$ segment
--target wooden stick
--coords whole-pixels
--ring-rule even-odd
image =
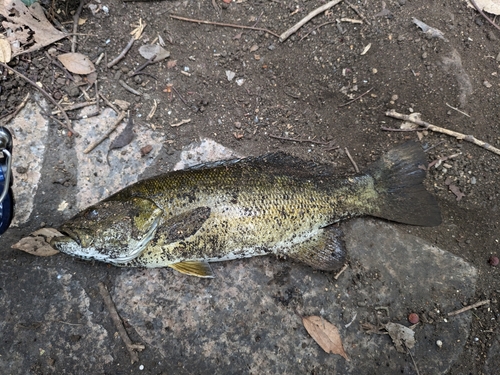
[[[425,129],[449,135],[459,140],[463,140],[472,143],[496,154],[500,156],[500,149],[494,147],[487,143],[477,139],[471,135],[467,135],[457,132],[446,129],[426,122],[421,120],[416,119],[411,116],[398,113],[393,110],[385,112],[386,116],[412,122],[425,128]]]
[[[338,106],[339,108],[350,105],[352,103],[361,98],[373,90],[374,87],[371,88],[362,94],[347,102]]]
[[[142,93],[134,89],[127,84],[122,80],[120,80],[118,81],[121,86],[131,93],[138,96],[142,96]]]
[[[334,277],[335,280],[339,280],[338,279],[343,272],[348,268],[349,264],[347,262],[341,269]]]
[[[230,27],[234,28],[247,29],[259,31],[263,31],[268,33],[279,38],[279,35],[267,29],[249,26],[231,24],[215,22],[202,20],[192,19],[175,15],[171,14],[170,17],[174,19],[190,22],[206,24],[225,27]]]
[[[132,46],[135,41],[135,37],[132,37],[125,48],[124,49],[117,57],[106,65],[108,69],[109,68],[110,68],[116,64],[122,59],[123,59],[126,54]]]
[[[10,70],[19,77],[27,82],[38,90],[52,103],[60,110],[66,120],[65,127],[70,131],[76,136],[80,135],[72,129],[71,122],[69,118],[66,113],[62,107],[53,97],[40,87],[34,82],[19,72],[4,63],[0,62],[0,66],[2,66]]]
[[[352,157],[350,153],[346,147],[345,150],[346,154],[353,165],[355,169],[356,173],[360,173],[360,171],[356,163]]]
[[[13,118],[17,116],[17,114],[23,109],[26,104],[30,96],[30,93],[27,93],[25,97],[15,110],[11,113],[1,118],[0,119],[1,120],[3,120],[4,124],[6,124],[10,122]]]
[[[107,138],[108,138],[111,133],[118,127],[121,122],[126,116],[125,112],[121,111],[119,115],[114,124],[106,133],[102,138],[88,146],[84,151],[84,154],[88,154],[90,152]]]
[[[73,17],[73,34],[71,48],[71,52],[76,52],[77,35],[77,31],[79,19],[85,2],[85,0],[80,0],[80,3],[78,8]]]
[[[100,98],[101,97],[108,107],[110,107],[117,115],[121,112],[117,109],[117,107],[112,104],[102,93],[99,93]]]
[[[449,313],[446,315],[451,316],[457,315],[459,314],[467,311],[481,306],[490,303],[490,300],[484,300],[473,304],[460,309]]]
[[[139,361],[139,357],[135,350],[140,351],[145,350],[145,346],[140,344],[133,344],[128,335],[124,327],[121,319],[112,300],[111,296],[105,285],[101,281],[98,285],[100,293],[109,312],[113,322],[129,353],[131,360],[132,364]]]
[[[71,105],[65,108],[66,111],[69,111],[78,109],[86,107],[91,105],[95,105],[97,103],[94,101],[89,101],[91,102],[86,102],[78,103]],[[55,110],[57,111],[52,111],[52,115],[55,115],[61,113],[59,110]]]
[[[309,13],[309,14],[296,24],[292,27],[284,32],[279,36],[279,41],[284,42],[290,36],[300,29],[306,23],[319,14],[327,10],[341,2],[343,0],[333,0]]]

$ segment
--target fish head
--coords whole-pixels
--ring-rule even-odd
[[[133,197],[125,200],[112,200],[100,202],[84,210],[62,225],[59,229],[63,236],[52,238],[51,245],[56,249],[67,254],[81,258],[97,260],[119,265],[128,262],[140,255],[155,234],[162,217],[163,211],[155,203],[148,199]]]

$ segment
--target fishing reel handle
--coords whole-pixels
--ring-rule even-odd
[[[11,168],[12,162],[12,150],[13,142],[11,133],[4,127],[0,126],[0,153],[2,157],[0,160],[0,235],[2,235],[8,228],[11,222],[13,214],[13,199],[11,190],[12,178]]]

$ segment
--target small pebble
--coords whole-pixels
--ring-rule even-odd
[[[419,318],[418,314],[414,313],[410,313],[408,317],[408,321],[412,324],[417,324],[419,322]]]
[[[140,365],[139,368],[139,370],[144,370],[144,365]]]
[[[498,266],[500,262],[498,257],[493,255],[492,255],[489,260],[490,265],[496,267]]]
[[[441,340],[437,340],[436,343],[436,344],[440,349],[442,347],[443,343]]]

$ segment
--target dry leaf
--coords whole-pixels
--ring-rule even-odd
[[[51,256],[60,252],[54,249],[49,245],[50,241],[53,237],[62,236],[62,234],[56,230],[52,228],[43,228],[34,232],[29,236],[22,239],[17,243],[12,246],[12,248],[21,250],[36,256]]]
[[[497,1],[499,0],[475,0],[475,1],[479,8],[488,13],[494,14],[496,15],[500,15],[500,2]],[[466,1],[468,6],[474,8],[471,3],[468,0]]]
[[[9,41],[3,37],[4,36],[0,34],[0,62],[6,63],[10,62],[12,55],[11,51],[11,47]]]
[[[80,53],[66,53],[58,56],[59,61],[63,64],[66,69],[72,73],[85,75],[94,72],[95,70],[94,64],[90,60],[88,57]]]
[[[27,8],[21,0],[0,0],[0,14],[8,21],[3,21],[2,25],[7,31],[8,39],[13,49],[12,58],[23,53],[32,52],[66,37],[66,34],[56,29],[46,18],[42,7],[38,2],[34,3],[31,7]]]
[[[139,52],[141,56],[148,60],[154,57],[154,58],[153,62],[158,62],[170,56],[170,52],[166,50],[159,45],[157,44],[153,44],[155,45],[144,45],[139,48]]]
[[[326,353],[331,353],[340,355],[348,361],[350,360],[344,350],[338,329],[333,325],[321,317],[317,316],[311,316],[307,317],[302,317],[303,324],[307,331]]]
[[[111,143],[109,147],[110,152],[112,150],[121,148],[126,146],[131,143],[134,138],[135,138],[135,134],[133,130],[134,124],[133,120],[131,116],[129,116],[127,123],[127,124],[123,130]]]
[[[406,353],[405,347],[406,348],[410,349],[414,347],[415,343],[414,334],[415,332],[409,328],[397,323],[391,323],[386,324],[385,327],[394,343],[397,351],[402,353]]]

